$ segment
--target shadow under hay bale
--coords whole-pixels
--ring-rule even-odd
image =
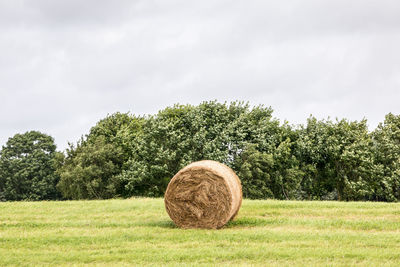
[[[167,188],[164,199],[167,212],[176,225],[182,228],[200,228],[215,229],[220,228],[235,217],[239,210],[242,200],[242,187],[239,179],[232,169],[225,165],[212,160],[205,160],[192,163],[179,171],[172,179]]]

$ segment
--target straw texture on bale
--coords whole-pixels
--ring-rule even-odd
[[[225,165],[212,160],[205,160],[192,163],[179,171],[172,179],[168,185],[164,199],[167,212],[176,225],[182,228],[204,228],[213,229],[220,228],[235,217],[239,210],[242,200],[242,187],[239,179],[232,169]]]

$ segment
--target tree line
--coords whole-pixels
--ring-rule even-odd
[[[277,199],[367,201],[400,201],[400,115],[387,114],[383,122],[370,132],[366,120],[357,121],[324,119],[319,120],[311,116],[304,125],[291,125],[287,122],[281,122],[272,116],[273,110],[262,105],[254,107],[242,102],[222,103],[211,101],[195,105],[176,105],[163,109],[154,115],[138,116],[127,113],[114,113],[101,120],[85,135],[62,152],[57,151],[53,137],[37,131],[31,131],[11,137],[0,151],[0,201],[75,199],[103,199],[119,197],[143,196],[158,197],[163,195],[170,179],[183,167],[191,162],[206,159],[215,160],[229,165],[241,179],[244,197],[256,199],[273,198]]]

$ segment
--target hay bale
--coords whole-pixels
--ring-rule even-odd
[[[182,228],[209,228],[213,229],[220,228],[236,216],[241,205],[242,199],[242,190],[240,181],[238,177],[231,168],[215,161],[207,160],[192,163],[179,171],[172,179],[168,185],[164,199],[167,212],[176,225]]]

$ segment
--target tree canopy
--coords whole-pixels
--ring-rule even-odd
[[[304,125],[290,125],[287,121],[281,122],[273,117],[273,109],[262,105],[253,107],[243,102],[220,103],[215,100],[193,105],[175,105],[164,109],[153,115],[139,116],[118,112],[107,116],[91,128],[89,132],[63,152],[57,152],[53,138],[36,131],[14,135],[0,151],[0,200],[81,199],[100,199],[116,197],[145,196],[163,196],[169,181],[180,169],[191,162],[206,159],[219,161],[231,167],[241,178],[244,196],[248,198],[274,198],[278,199],[400,201],[400,115],[388,114],[383,122],[373,131],[369,131],[366,120],[357,121],[324,119],[320,120],[311,116]]]
[[[98,122],[90,131],[88,135],[84,136],[76,145],[71,144],[66,153],[66,157],[58,172],[61,178],[58,187],[64,197],[68,199],[99,199],[108,198],[125,195],[124,188],[116,177],[123,170],[124,166],[132,154],[132,147],[135,142],[135,138],[140,134],[141,126],[143,120],[126,113],[115,113]]]
[[[55,199],[59,198],[59,193],[55,187],[59,180],[59,176],[55,172],[58,160],[62,157],[56,150],[56,146],[52,137],[37,131],[32,131],[22,134],[17,134],[10,138],[0,152],[0,199],[7,200],[32,200]]]

